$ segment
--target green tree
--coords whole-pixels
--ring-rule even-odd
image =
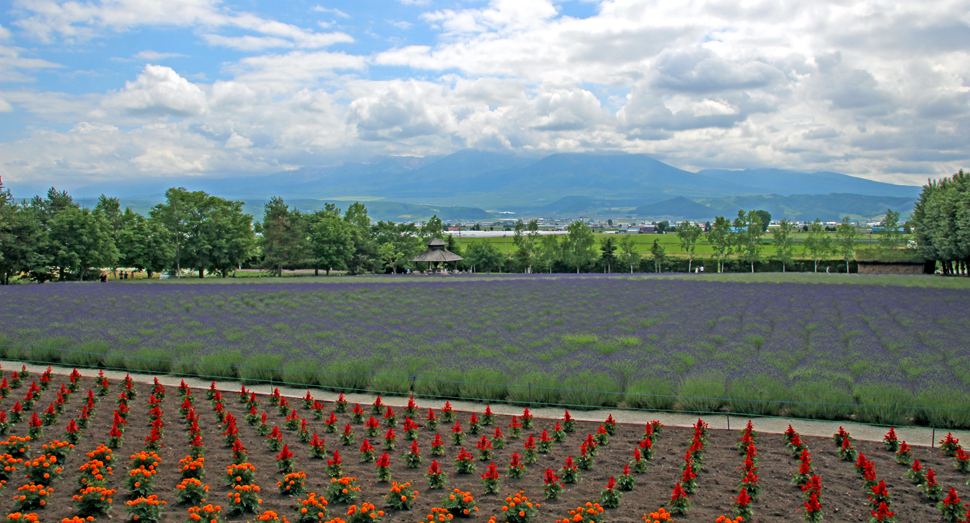
[[[655,272],[662,272],[663,266],[667,258],[666,251],[662,245],[660,244],[658,239],[655,239],[651,248],[651,253],[654,264]]]
[[[80,281],[83,281],[84,273],[90,267],[115,267],[119,254],[112,237],[110,225],[104,217],[93,213],[89,210],[66,207],[54,215],[50,222],[50,236],[54,249],[54,261],[57,266],[77,270]]]
[[[242,210],[243,202],[226,200],[200,191],[190,192],[183,188],[171,188],[166,193],[166,202],[155,206],[150,212],[150,217],[159,221],[168,233],[169,240],[174,247],[177,275],[183,266],[194,268],[202,279],[206,271],[219,273],[225,277],[251,255],[256,244],[251,215],[245,214]]]
[[[544,270],[551,273],[555,265],[562,262],[562,246],[558,236],[550,234],[539,237],[537,252],[535,262],[539,270]]]
[[[832,251],[831,241],[823,225],[819,219],[817,219],[809,225],[808,235],[803,243],[803,253],[814,260],[814,272],[818,273],[818,264],[821,259],[829,255]]]
[[[392,274],[396,274],[398,265],[402,263],[405,259],[403,253],[399,251],[393,243],[387,242],[379,245],[379,253],[381,261],[384,267],[391,267]]]
[[[397,263],[392,265],[392,270],[396,271],[398,267],[413,267],[408,260],[421,253],[424,248],[416,225],[412,223],[395,223],[388,221],[380,221],[373,228],[375,242],[380,245],[391,244],[395,252],[401,254],[397,259]]]
[[[618,263],[624,267],[629,266],[632,274],[634,271],[634,267],[639,267],[641,257],[636,248],[636,244],[632,235],[624,234],[617,243],[620,253],[618,257]]]
[[[563,261],[569,267],[575,268],[578,274],[581,268],[591,265],[596,260],[596,253],[594,249],[595,239],[593,232],[583,221],[577,220],[569,225],[567,228],[568,233],[564,239],[562,247]]]
[[[696,247],[703,231],[701,227],[686,220],[677,227],[677,235],[680,241],[681,248],[686,252],[689,260],[688,272],[691,272],[693,259]]]
[[[969,276],[968,263],[970,263],[970,173],[961,170],[951,177],[929,182],[923,189],[911,215],[914,238],[919,253],[924,259],[938,263],[944,275],[949,275],[965,273]]]
[[[176,278],[181,278],[181,267],[184,257],[183,251],[190,237],[191,221],[198,216],[197,208],[202,206],[202,202],[206,195],[201,191],[193,193],[188,191],[184,188],[171,188],[166,191],[166,201],[153,207],[149,212],[149,217],[163,226],[167,236],[167,241],[172,247]]]
[[[115,197],[108,197],[103,194],[101,194],[93,212],[104,219],[109,226],[109,232],[116,246],[119,240],[119,235],[125,224],[125,217],[122,213],[119,199]],[[110,267],[112,273],[117,279],[117,266]],[[120,261],[120,256],[115,262]]]
[[[350,225],[351,238],[354,246],[348,268],[352,273],[359,274],[366,272],[373,272],[379,256],[377,244],[373,236],[370,219],[365,204],[356,202],[347,209],[343,220]]]
[[[724,262],[731,253],[732,243],[732,227],[731,222],[722,216],[718,216],[707,235],[707,239],[712,246],[715,256],[718,262],[718,273],[723,272]]]
[[[666,220],[659,222],[660,223],[655,222],[655,231],[659,234],[665,234],[670,226],[669,222]]]
[[[538,231],[539,229],[537,220],[532,220],[525,225],[520,219],[516,224],[514,231],[513,242],[517,248],[515,255],[516,261],[523,270],[528,273],[532,273],[533,266],[537,255],[538,243],[539,236]]]
[[[421,238],[427,241],[433,238],[444,239],[444,226],[442,220],[435,215],[433,215],[427,222],[422,225],[420,233],[421,233]]]
[[[499,270],[502,266],[504,261],[504,257],[497,247],[490,242],[483,241],[473,243],[469,246],[465,260],[472,268],[472,272],[479,272],[483,270],[490,273],[494,270]]]
[[[47,234],[36,212],[21,205],[16,204],[9,190],[5,190],[0,181],[0,284],[7,285],[15,275],[22,273],[44,273],[44,266],[49,262],[45,252],[47,241]]]
[[[783,218],[778,227],[772,230],[773,242],[775,249],[775,258],[782,263],[783,273],[786,272],[786,265],[793,263],[793,253],[794,245],[793,241],[794,225],[791,221]]]
[[[76,210],[81,208],[66,191],[58,191],[52,186],[48,191],[46,197],[34,196],[30,201],[28,208],[41,225],[45,241],[37,246],[49,264],[53,264],[58,273],[58,280],[65,280],[65,271],[70,268],[66,266],[57,265],[58,260],[65,260],[58,256],[58,245],[51,241],[50,232],[50,223],[56,215],[67,210]],[[44,278],[41,274],[37,276]]]
[[[837,228],[835,245],[837,253],[843,258],[846,264],[846,272],[849,273],[849,261],[854,257],[857,246],[858,232],[854,224],[851,223],[848,217],[845,217]]]
[[[304,259],[308,250],[307,236],[305,222],[301,213],[297,210],[290,210],[289,206],[285,204],[283,199],[275,196],[264,205],[264,214],[262,224],[262,235],[259,241],[262,257],[262,268],[271,269],[278,276],[282,276],[282,270],[284,265],[292,264]]]
[[[607,237],[601,242],[600,247],[601,254],[600,257],[600,261],[605,267],[607,273],[612,273],[612,267],[618,264],[618,259],[615,253],[617,249],[616,243],[612,237]]]
[[[750,264],[752,273],[754,273],[754,265],[761,260],[761,256],[763,249],[761,242],[761,238],[764,233],[762,226],[760,214],[756,211],[752,210],[747,212],[739,211],[738,216],[735,223],[738,251],[743,261]]]
[[[231,201],[211,196],[214,200],[214,208],[207,223],[199,229],[202,241],[198,243],[201,248],[195,251],[196,268],[202,278],[204,269],[211,273],[219,273],[224,279],[245,261],[251,258],[256,247],[256,242],[252,216],[243,212],[243,201]]]
[[[354,258],[354,226],[340,217],[340,211],[334,207],[327,207],[312,214],[309,219],[310,227],[310,233],[309,240],[311,253],[315,267],[324,267],[328,276],[332,269],[345,269],[351,264]]]
[[[900,230],[900,213],[887,208],[887,211],[881,223],[882,230],[879,234],[878,242],[880,247],[884,249],[894,250],[902,241],[902,233]]]
[[[768,211],[762,210],[757,210],[753,212],[755,212],[759,217],[762,228],[762,233],[766,233],[769,227],[771,220],[772,216]]]
[[[160,222],[155,219],[146,219],[138,214],[126,209],[125,226],[118,235],[119,264],[126,267],[132,267],[138,270],[145,270],[150,279],[154,274],[174,266],[174,247],[168,239],[168,233]]]

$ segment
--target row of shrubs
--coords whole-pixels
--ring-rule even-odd
[[[0,340],[0,356],[23,361],[196,377],[207,379],[240,379],[247,384],[268,383],[312,387],[341,392],[363,391],[387,394],[413,394],[418,396],[503,402],[531,406],[552,405],[579,408],[615,407],[664,411],[674,410],[701,413],[717,412],[830,420],[848,420],[887,425],[917,424],[949,429],[970,427],[970,399],[958,391],[939,387],[926,389],[918,394],[893,384],[874,384],[857,386],[851,390],[842,383],[828,381],[821,377],[787,383],[779,379],[761,375],[729,380],[717,375],[691,376],[678,380],[627,378],[612,371],[597,372],[582,370],[563,377],[534,372],[510,376],[503,372],[482,368],[463,370],[441,368],[416,370],[413,376],[372,372],[379,362],[365,360],[336,362],[325,372],[317,371],[314,362],[300,361],[284,362],[282,356],[256,353],[244,357],[237,351],[204,355],[193,361],[154,358],[142,352],[132,356],[108,351],[105,343],[88,343],[70,350],[70,338],[40,340],[36,346],[9,345]]]

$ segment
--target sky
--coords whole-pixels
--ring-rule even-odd
[[[0,3],[0,177],[7,184],[68,188],[94,183],[123,183],[154,178],[248,176],[359,161],[381,155],[439,156],[470,148],[538,157],[559,152],[642,152],[682,169],[774,167],[807,171],[833,171],[887,182],[919,185],[970,165],[970,0],[825,0],[801,1],[769,0],[564,0],[363,0],[334,2],[311,0],[5,0]]]

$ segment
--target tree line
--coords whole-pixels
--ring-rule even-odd
[[[490,242],[476,242],[463,247],[444,231],[443,222],[435,216],[421,224],[380,221],[373,223],[363,203],[352,203],[344,212],[333,204],[307,214],[274,197],[265,204],[261,222],[243,212],[243,202],[228,200],[202,192],[171,187],[164,199],[144,216],[121,206],[118,199],[102,195],[93,209],[84,209],[66,192],[51,188],[46,195],[17,203],[0,182],[0,283],[7,284],[18,274],[35,281],[97,278],[102,269],[132,268],[152,274],[190,270],[202,277],[207,275],[229,276],[238,267],[256,267],[281,275],[284,268],[314,269],[315,273],[342,270],[353,274],[397,272],[419,268],[409,260],[424,250],[425,241],[436,237],[448,241],[447,249],[465,258],[455,268],[480,272],[660,272],[671,263],[671,255],[655,240],[647,258],[639,253],[632,234],[604,238],[598,247],[592,230],[582,221],[571,222],[564,235],[540,235],[538,221],[517,222],[512,239],[516,250],[506,255]],[[719,273],[731,257],[752,268],[769,259],[765,253],[766,242],[774,245],[772,260],[780,261],[784,271],[795,258],[794,224],[786,219],[770,230],[770,242],[766,239],[769,216],[765,211],[740,211],[733,220],[718,216],[707,228],[686,221],[674,227],[691,271],[698,244],[705,239],[712,247]],[[816,272],[820,261],[836,253],[848,263],[854,254],[859,232],[846,218],[837,228],[834,241],[818,219],[808,227],[808,235],[801,244],[803,257],[814,260]],[[879,239],[893,249],[902,238],[894,232]],[[899,214],[888,211],[887,222],[898,223]],[[946,183],[937,192],[950,190]]]
[[[938,262],[944,275],[965,274],[970,276],[968,268],[970,264],[970,173],[966,173],[961,169],[957,174],[937,181],[931,180],[924,186],[915,206],[911,218],[917,250],[925,260]]]

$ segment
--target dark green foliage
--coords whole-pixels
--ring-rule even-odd
[[[240,378],[247,384],[255,384],[271,382],[282,382],[282,356],[278,355],[257,353],[252,353],[243,359],[238,369]]]
[[[788,388],[785,383],[780,380],[764,376],[736,378],[728,384],[726,393],[728,398],[728,407],[732,412],[759,415],[778,415],[784,406],[782,402],[788,400],[789,396]]]
[[[235,378],[239,377],[237,368],[242,357],[240,350],[229,350],[206,354],[198,358],[197,370],[200,375],[207,378]]]
[[[724,381],[723,377],[713,376],[689,376],[681,381],[678,393],[678,403],[680,408],[687,411],[702,413],[718,411],[725,403],[724,399],[726,394]]]

